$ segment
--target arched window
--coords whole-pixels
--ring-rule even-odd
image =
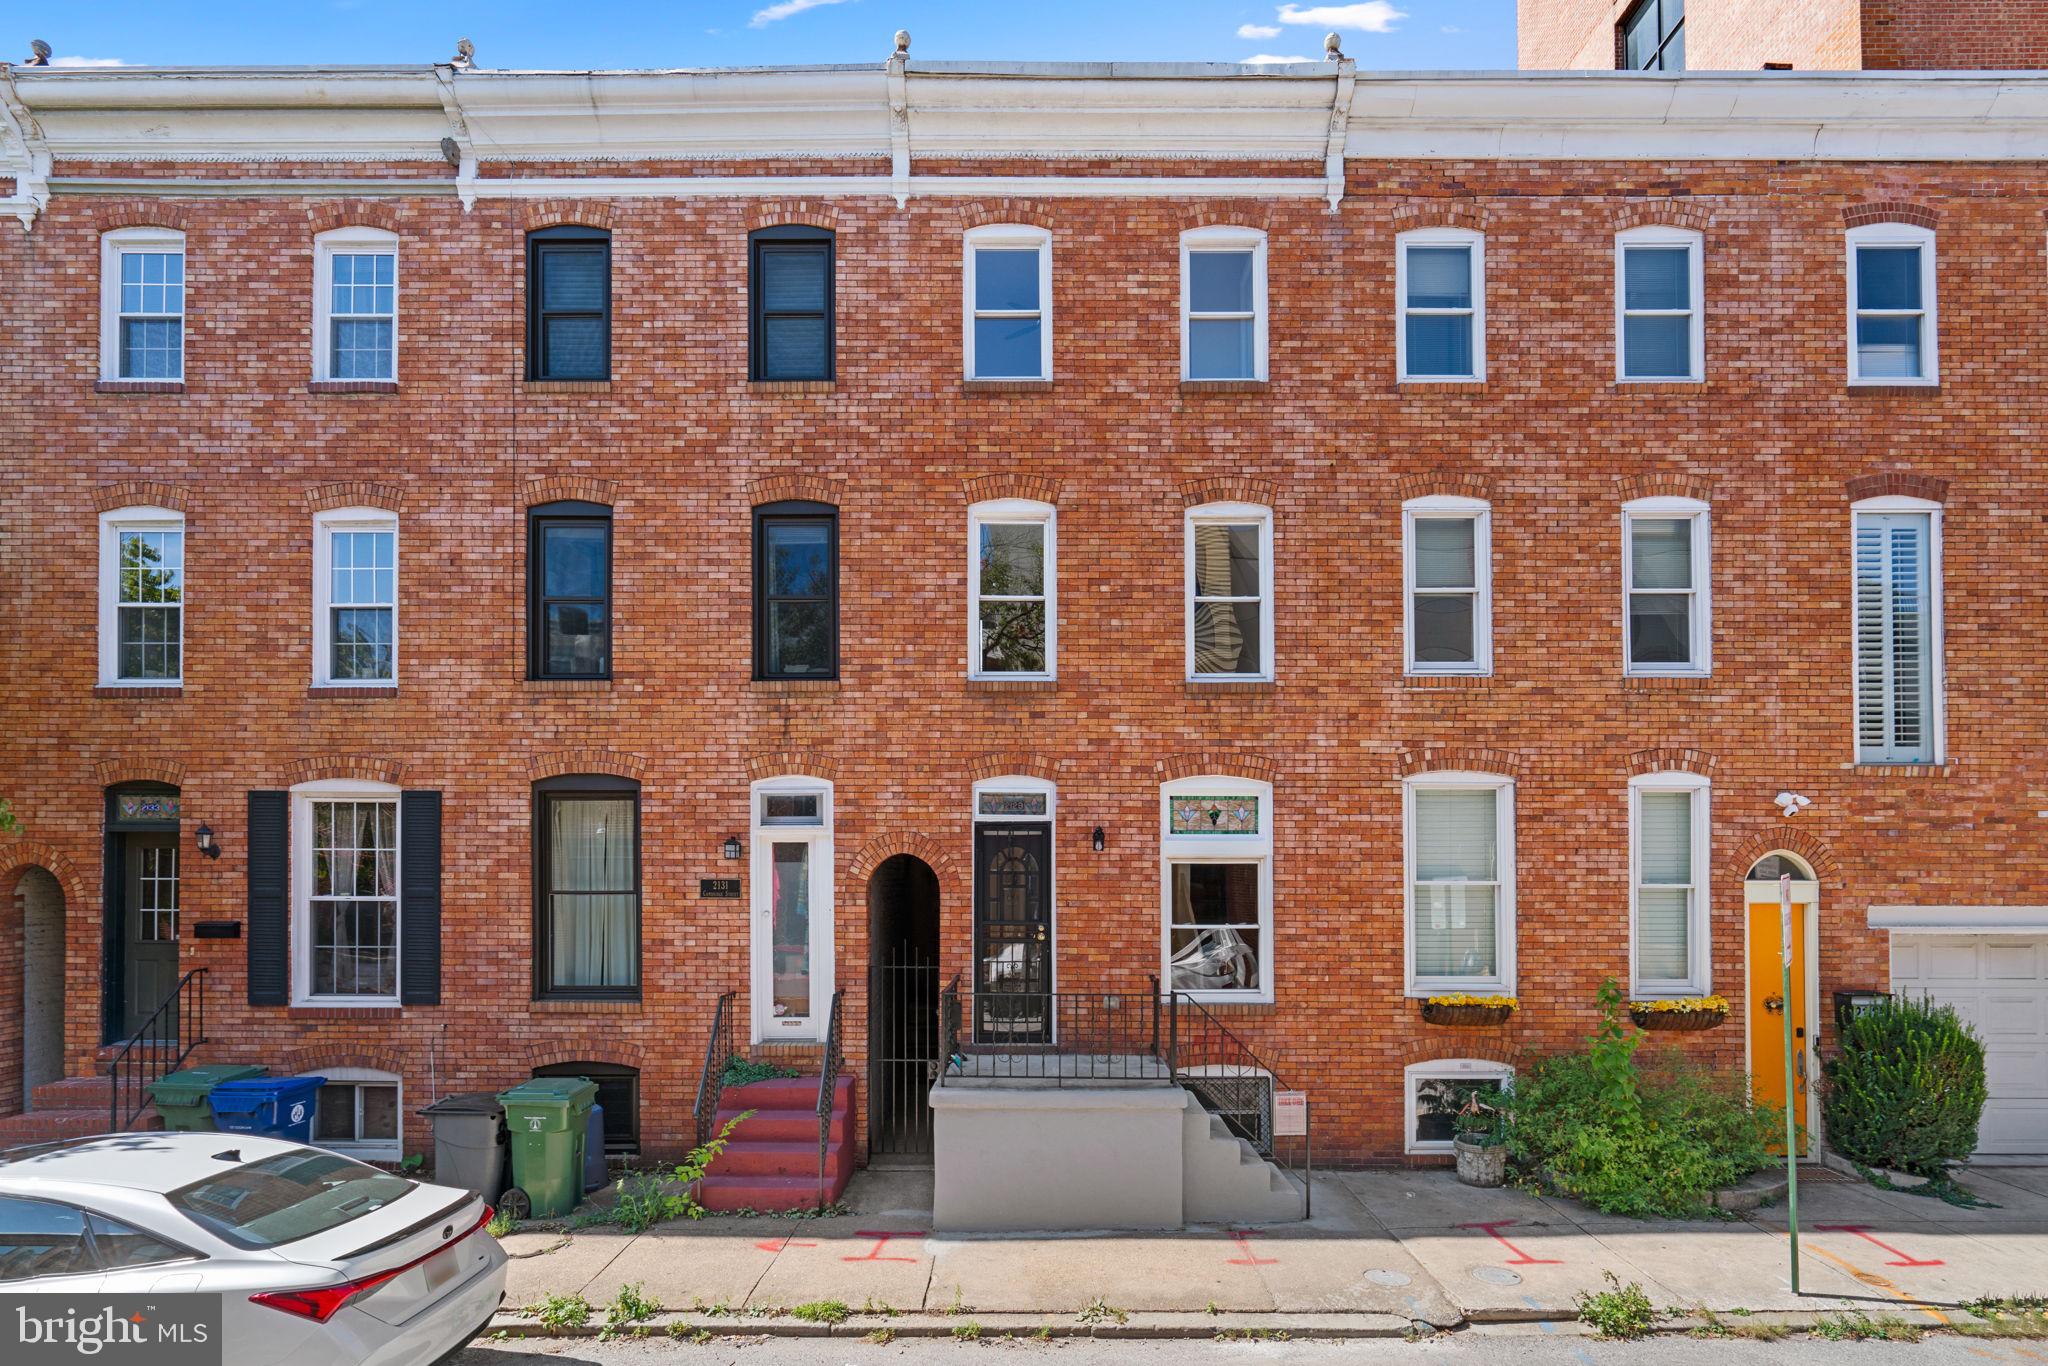
[[[1755,863],[1746,875],[1746,881],[1775,883],[1785,876],[1790,876],[1797,882],[1815,881],[1815,876],[1811,868],[1796,856],[1782,850],[1766,855]]]

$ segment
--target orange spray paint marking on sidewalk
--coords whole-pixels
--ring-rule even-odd
[[[842,1257],[844,1262],[887,1262],[916,1263],[919,1258],[907,1256],[886,1256],[882,1255],[890,1240],[896,1238],[921,1238],[927,1236],[923,1231],[856,1231],[856,1237],[876,1240],[874,1245],[865,1255]]]
[[[1934,1267],[1946,1265],[1942,1259],[1917,1259],[1871,1235],[1866,1225],[1816,1224],[1816,1231],[1842,1232],[1860,1237],[1899,1258],[1886,1264],[1893,1267]]]
[[[765,1240],[755,1243],[757,1249],[766,1252],[777,1253],[789,1247],[815,1248],[817,1243],[795,1240],[794,1235],[786,1235],[782,1238]]]
[[[1277,1265],[1277,1259],[1260,1258],[1251,1247],[1249,1241],[1253,1233],[1247,1230],[1231,1230],[1225,1235],[1234,1240],[1244,1257],[1227,1259],[1225,1264],[1246,1266]]]
[[[1562,1260],[1533,1258],[1517,1247],[1497,1230],[1516,1224],[1517,1220],[1500,1220],[1490,1222],[1462,1224],[1454,1227],[1462,1229],[1476,1229],[1484,1231],[1515,1255],[1504,1264],[1511,1266],[1522,1265],[1563,1265]]]

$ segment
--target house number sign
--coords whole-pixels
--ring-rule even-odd
[[[737,878],[708,878],[700,880],[700,899],[738,899],[741,894],[741,880]]]

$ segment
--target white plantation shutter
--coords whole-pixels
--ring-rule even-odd
[[[1693,791],[1643,791],[1639,803],[1636,978],[1638,982],[1682,982],[1690,977],[1690,941],[1693,888]]]
[[[1856,723],[1859,761],[1921,764],[1934,761],[1933,740],[1930,568],[1931,517],[1925,513],[1860,514],[1856,521],[1854,552]]]

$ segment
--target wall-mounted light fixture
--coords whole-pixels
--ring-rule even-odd
[[[726,838],[722,846],[723,857],[728,860],[739,860],[743,854],[743,845],[741,840],[736,834]]]
[[[1103,852],[1106,844],[1104,827],[1098,826],[1092,830],[1092,849],[1096,852]]]
[[[211,859],[216,859],[220,856],[221,850],[215,838],[215,834],[209,826],[203,823],[195,831],[196,844],[202,854]]]

